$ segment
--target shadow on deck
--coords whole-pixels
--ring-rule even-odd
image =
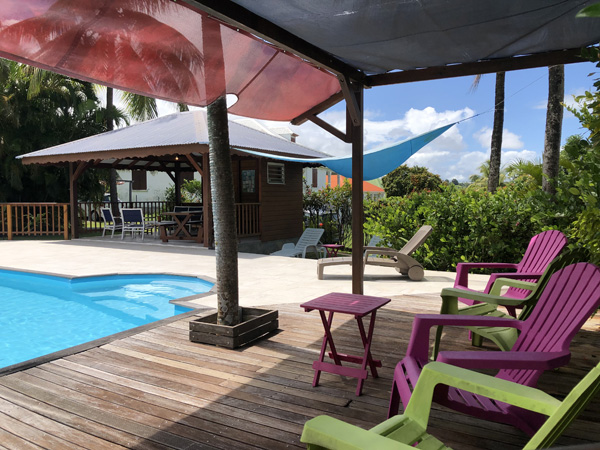
[[[74,355],[0,378],[0,447],[12,448],[93,449],[125,448],[148,449],[194,449],[301,448],[299,437],[305,421],[319,414],[328,414],[363,427],[370,427],[385,419],[394,366],[406,351],[414,313],[436,313],[439,307],[439,296],[398,296],[378,313],[372,352],[383,364],[378,379],[367,378],[361,397],[355,397],[356,380],[323,373],[319,387],[312,388],[312,362],[318,357],[323,332],[318,312],[306,313],[296,305],[280,305],[280,332],[247,348],[230,350],[192,343],[188,340],[188,319],[181,320]],[[454,449],[519,449],[529,439],[516,429],[434,407],[429,431]],[[599,319],[591,319],[572,344],[573,357],[569,365],[543,375],[539,384],[542,389],[558,397],[563,397],[591,367],[597,364],[600,354]],[[595,401],[560,439],[557,445],[573,445],[600,440],[600,402]],[[347,316],[336,316],[334,338],[341,351],[360,354],[361,350],[355,322]],[[444,349],[470,349],[463,330],[445,329]]]

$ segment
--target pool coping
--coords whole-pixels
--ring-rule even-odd
[[[11,365],[0,368],[0,377],[34,367],[49,362],[102,346],[114,341],[147,331],[151,329],[216,309],[192,303],[195,300],[216,294],[216,280],[211,277],[192,276],[188,274],[166,272],[144,273],[137,272],[117,273],[116,272],[81,276],[74,276],[42,271],[17,269],[0,266],[0,270],[3,270],[64,278],[71,280],[105,276],[128,275],[164,275],[196,278],[213,283],[213,287],[207,292],[168,301],[173,304],[192,309],[187,312],[129,329],[84,343]]]

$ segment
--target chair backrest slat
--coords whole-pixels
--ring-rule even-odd
[[[318,244],[319,240],[324,233],[324,229],[310,228],[306,228],[303,233],[299,239],[296,245],[296,250],[302,250],[309,246],[316,245]]]
[[[600,268],[590,263],[576,263],[557,271],[552,275],[531,314],[525,321],[520,335],[511,351],[551,352],[568,350],[570,344],[573,338],[593,312],[600,306]],[[542,370],[501,370],[497,375],[502,378],[528,385],[534,385],[541,374]]]
[[[401,253],[405,255],[409,256],[421,246],[432,232],[432,226],[428,225],[423,225],[414,235],[399,251]]]
[[[516,273],[539,273],[543,272],[551,261],[555,259],[565,246],[567,242],[565,235],[561,232],[557,230],[548,230],[534,236],[531,240],[522,259],[517,266]],[[526,298],[530,292],[526,290],[510,287],[504,295],[511,298]],[[527,281],[536,282],[536,279],[526,280]]]
[[[574,387],[556,410],[545,422],[525,446],[524,450],[543,448],[550,448],[558,438],[565,430],[600,391],[600,364],[598,364]]]

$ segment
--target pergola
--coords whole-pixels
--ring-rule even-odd
[[[209,164],[209,144],[207,114],[203,109],[164,116],[137,124],[18,156],[26,164],[53,165],[68,166],[70,186],[71,229],[73,238],[79,238],[77,181],[84,171],[91,168],[98,169],[136,170],[162,172],[168,175],[174,184],[176,198],[180,200],[181,172],[198,172],[203,178],[202,191],[205,221],[203,242],[208,248],[212,231],[211,186]],[[307,162],[311,159],[322,157],[327,155],[274,135],[259,131],[234,121],[229,121],[228,127],[230,136],[231,153],[243,157],[249,157],[252,152],[260,151],[260,157],[265,158],[282,156],[306,158]]]
[[[363,89],[368,87],[579,62],[579,49],[600,41],[599,19],[576,19],[576,12],[595,1],[571,0],[442,0],[345,0],[327,3],[320,0],[102,0],[9,1],[0,12],[0,55],[67,75],[158,98],[205,106],[226,92],[240,97],[229,112],[259,118],[290,121],[296,125],[310,120],[352,146],[353,166],[353,293],[363,293],[362,257]],[[338,130],[317,115],[344,99],[347,112],[346,130]],[[209,80],[216,76],[225,80],[225,88]]]

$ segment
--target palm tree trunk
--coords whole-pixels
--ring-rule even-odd
[[[234,186],[229,141],[227,107],[224,94],[207,107],[207,111],[212,205],[214,217],[214,226],[216,253],[217,287],[218,312],[217,323],[224,325],[234,325],[239,323],[240,317],[238,285],[238,251],[236,231]]]
[[[554,181],[558,175],[559,170],[560,148],[563,115],[564,87],[564,65],[549,66],[549,88],[547,110],[545,136],[543,159],[543,172],[542,187],[543,191],[553,195],[557,194]]]
[[[117,170],[111,167],[109,174],[109,188],[111,208],[113,216],[120,216],[119,206],[118,205],[117,182]],[[106,127],[107,131],[112,131],[114,126],[113,117],[113,112],[114,104],[113,95],[114,93],[113,88],[107,87],[106,98],[106,109],[107,113],[106,118],[107,122]]]
[[[496,75],[495,98],[495,107],[494,120],[491,140],[490,163],[489,168],[488,191],[494,193],[498,187],[500,176],[501,158],[502,140],[504,116],[505,86],[505,72],[498,72]]]

